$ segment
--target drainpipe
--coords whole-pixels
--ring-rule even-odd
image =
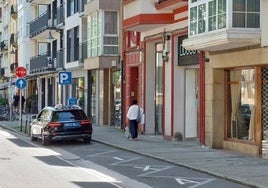
[[[199,102],[199,110],[200,115],[199,113],[200,131],[199,135],[200,137],[200,143],[201,145],[205,145],[205,55],[204,51],[199,51],[199,62],[200,66],[199,79]]]

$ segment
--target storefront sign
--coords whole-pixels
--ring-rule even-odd
[[[198,55],[198,51],[196,50],[186,50],[182,45],[183,40],[187,38],[187,35],[183,36],[178,37],[178,65],[181,66],[185,66],[189,65],[198,64],[199,62]]]

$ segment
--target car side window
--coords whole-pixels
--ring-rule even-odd
[[[48,121],[51,113],[49,110],[45,109],[41,112],[40,116],[40,120],[43,121]]]

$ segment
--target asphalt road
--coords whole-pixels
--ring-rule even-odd
[[[93,142],[89,145],[84,145],[78,142],[66,142],[64,143],[56,143],[53,145],[63,149],[78,156],[83,159],[89,161],[126,176],[132,179],[143,183],[156,188],[172,188],[176,187],[187,188],[192,188],[196,187],[201,188],[244,188],[248,186],[242,185],[232,182],[213,176],[190,169],[148,157],[138,154],[126,151],[116,148],[112,147],[102,144]]]
[[[0,157],[0,188],[13,187],[60,187],[92,187],[96,188],[125,187],[135,187],[144,188],[148,187],[163,188],[172,188],[176,187],[187,188],[245,188],[245,186],[203,173],[163,161],[155,159],[102,144],[94,142],[90,144],[85,144],[81,141],[67,142],[57,142],[47,147],[43,147],[40,141],[35,142],[31,142],[29,137],[19,135],[0,129],[0,140],[1,144]]]

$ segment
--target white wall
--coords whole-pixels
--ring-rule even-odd
[[[268,34],[267,36],[268,30],[268,23],[267,25],[268,21],[268,1],[266,0],[261,0],[261,21],[260,19],[261,23],[261,46],[268,46]]]
[[[146,117],[146,133],[149,134],[154,134],[155,132],[155,102],[154,98],[155,94],[155,76],[154,78],[155,72],[155,44],[153,43],[149,43],[146,47],[146,58],[145,56],[146,63],[145,67],[146,72],[145,77],[145,83],[146,87],[145,94],[146,94],[145,99],[145,105],[146,109],[145,113]]]

